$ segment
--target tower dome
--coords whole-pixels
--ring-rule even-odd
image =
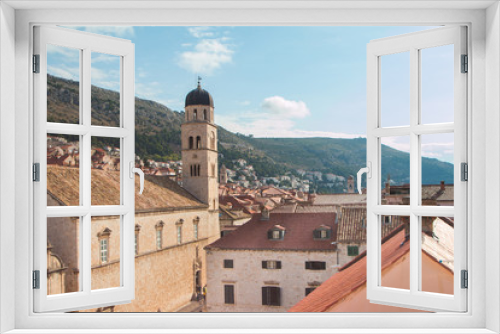
[[[201,85],[199,81],[198,84],[197,88],[188,93],[185,100],[185,107],[190,106],[196,105],[200,105],[209,106],[213,108],[214,106],[213,99],[211,95],[205,90],[201,88]]]

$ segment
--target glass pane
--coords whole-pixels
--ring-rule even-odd
[[[91,177],[91,205],[121,205],[120,164],[120,138],[96,137],[92,137],[91,162],[92,166]]]
[[[454,121],[454,46],[450,45],[437,47],[420,50],[421,64],[421,124],[452,122]]]
[[[401,53],[381,56],[380,80],[381,118],[381,127],[408,126],[410,123],[410,61],[409,51]]]
[[[409,152],[410,148],[410,141],[409,136],[400,136],[398,137],[387,137],[381,138],[381,184],[382,188],[381,199],[382,197],[381,205],[410,205],[410,156]]]
[[[91,263],[92,271],[91,286],[92,290],[116,287],[121,287],[120,265],[121,241],[121,216],[93,216],[91,223]]]
[[[79,92],[80,72],[80,50],[65,47],[47,44],[47,122],[78,124],[80,117],[80,96]]]
[[[454,294],[454,219],[449,217],[421,217],[422,234],[421,243],[421,266],[422,270],[421,275],[421,283],[422,291],[449,294]]]
[[[76,206],[80,205],[80,175],[79,160],[80,156],[79,147],[79,136],[73,135],[47,134],[47,206]]]
[[[380,216],[381,238],[381,286],[402,289],[410,289],[410,259],[409,220],[409,216]]]
[[[47,218],[47,294],[51,295],[81,291],[79,282],[80,266],[80,219],[77,217],[59,217],[57,218]]]
[[[92,108],[92,125],[119,127],[120,123],[120,63],[121,57],[107,54],[92,52],[91,59],[91,79],[92,87],[91,92],[92,100],[91,104]]]
[[[452,206],[454,202],[454,133],[448,133],[446,134],[441,134],[421,135],[421,153],[422,159],[421,163],[422,169],[422,205]]]

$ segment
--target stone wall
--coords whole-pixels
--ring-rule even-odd
[[[241,250],[210,250],[207,254],[207,312],[284,312],[305,297],[305,288],[318,286],[337,272],[336,266],[336,253],[320,251],[277,251],[269,250],[263,251]],[[281,288],[281,306],[263,306],[261,290],[262,286],[276,286]],[[224,288],[225,284],[234,285],[235,298],[235,304],[227,306],[224,302]],[[326,261],[326,270],[305,270],[305,261]],[[281,261],[281,269],[262,269],[262,261],[274,260]],[[223,264],[225,259],[233,259],[234,269],[224,269]]]

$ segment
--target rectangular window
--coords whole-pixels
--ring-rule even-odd
[[[306,262],[305,263],[305,269],[310,270],[326,270],[326,262],[318,261],[308,261]]]
[[[281,261],[262,261],[262,268],[265,269],[281,269]]]
[[[309,288],[305,288],[305,296],[306,296],[308,295],[316,289],[316,287],[307,287]]]
[[[176,229],[177,231],[177,244],[181,244],[182,242],[182,226],[178,225]]]
[[[224,294],[225,304],[234,304],[234,285],[224,285]]]
[[[197,240],[198,240],[198,224],[194,224],[193,226],[194,230],[194,239]]]
[[[103,264],[108,262],[108,239],[106,238],[104,238],[100,240],[100,260]]]
[[[162,231],[163,230],[159,229],[157,230],[156,231],[156,247],[158,250],[162,249]]]
[[[359,254],[359,247],[357,246],[347,246],[347,255],[350,256],[358,256]]]
[[[281,288],[279,287],[262,287],[262,305],[271,306],[281,306]]]
[[[226,259],[225,261],[224,259],[224,265],[223,263],[224,268],[234,268],[233,260]]]

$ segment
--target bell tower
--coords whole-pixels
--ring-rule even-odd
[[[196,197],[201,201],[209,206],[210,211],[218,210],[218,172],[217,129],[214,120],[214,105],[212,96],[206,90],[202,89],[199,78],[197,88],[187,94],[185,102],[185,120],[181,127],[182,162],[183,166],[183,187]]]

